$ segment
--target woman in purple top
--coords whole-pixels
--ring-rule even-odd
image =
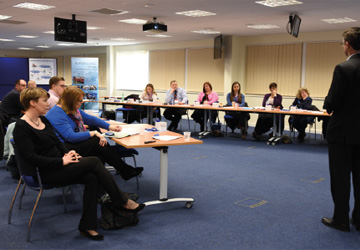
[[[261,134],[265,133],[270,130],[271,127],[273,127],[273,114],[267,113],[260,113],[253,133],[253,137],[257,140],[261,140],[260,139]],[[282,97],[281,95],[277,93],[277,85],[275,82],[271,83],[270,82],[269,88],[271,93],[266,94],[264,97],[262,104],[263,107],[265,107],[270,104],[272,108],[277,109],[281,109],[283,108],[282,103]],[[284,118],[282,115],[281,131],[283,131],[284,127]],[[277,118],[277,126],[279,123],[279,118]]]
[[[212,86],[210,82],[205,82],[203,85],[203,92],[200,93],[196,101],[200,103],[201,104],[206,104],[211,106],[214,102],[217,102],[219,98],[216,92],[212,91]],[[201,131],[204,131],[204,110],[196,109],[192,115],[191,117],[193,118],[195,122],[199,123],[201,127]],[[211,111],[212,118],[212,122],[214,123],[217,117],[217,112],[214,110]]]

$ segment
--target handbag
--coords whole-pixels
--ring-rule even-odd
[[[139,220],[136,213],[133,213],[115,208],[112,203],[110,198],[107,194],[107,196],[102,198],[101,201],[101,217],[100,226],[105,230],[109,230],[120,229],[124,227],[137,225],[137,224]],[[133,198],[137,199],[135,197],[131,197],[128,195],[129,198]]]
[[[217,123],[216,122],[212,124],[212,126],[211,127],[213,136],[218,137],[224,137],[224,133],[221,130],[222,125],[219,119],[219,117]]]

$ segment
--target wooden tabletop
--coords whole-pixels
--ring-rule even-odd
[[[198,106],[186,104],[181,105],[177,104],[173,105],[167,105],[160,103],[156,103],[152,102],[148,103],[138,103],[134,102],[132,103],[113,101],[114,102],[106,101],[94,101],[86,100],[83,102],[93,102],[107,104],[123,105],[146,106],[158,107],[167,108],[175,108],[198,109],[208,110],[227,111],[235,111],[255,113],[277,113],[287,115],[297,115],[320,116],[329,116],[329,114],[324,111],[301,110],[294,111],[284,110],[272,109],[274,110],[268,110],[256,108],[250,108],[252,109],[241,107],[215,107],[208,105],[200,105]]]
[[[183,136],[184,135],[169,131],[159,132],[149,132],[145,131],[142,136],[139,134],[126,137],[119,139],[113,138],[112,140],[121,145],[127,148],[138,148],[157,147],[174,146],[183,145],[187,145],[202,144],[204,143],[200,140],[195,139],[190,137],[190,140],[186,141]],[[142,130],[154,127],[152,125],[144,124],[130,124],[120,126],[124,129],[128,128],[133,129]],[[170,141],[166,141],[156,140],[152,138],[155,134],[164,135],[175,136],[179,136],[180,138]],[[146,144],[143,142],[147,141],[151,141],[155,140],[155,142]]]

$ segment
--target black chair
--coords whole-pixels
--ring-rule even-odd
[[[29,187],[31,189],[39,192],[34,206],[30,218],[28,226],[26,241],[30,242],[30,231],[33,219],[39,202],[42,194],[44,190],[47,190],[55,188],[54,186],[42,184],[42,183],[38,168],[32,166],[26,161],[24,159],[18,151],[17,147],[12,139],[11,142],[14,148],[15,154],[16,159],[21,178],[20,178],[11,203],[8,215],[8,224],[11,224],[11,218],[13,206],[17,195],[20,188],[23,183],[23,185],[20,197],[19,209],[21,209],[22,198],[25,192],[25,187]],[[65,193],[65,189],[63,186],[62,191],[64,207],[64,212],[67,213]],[[37,177],[37,182],[33,177],[35,173]]]

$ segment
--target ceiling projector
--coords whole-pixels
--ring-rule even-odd
[[[161,22],[157,22],[156,16],[155,18],[154,16],[153,21],[149,21],[145,24],[143,26],[143,31],[146,32],[151,32],[158,33],[167,32],[167,25]]]

